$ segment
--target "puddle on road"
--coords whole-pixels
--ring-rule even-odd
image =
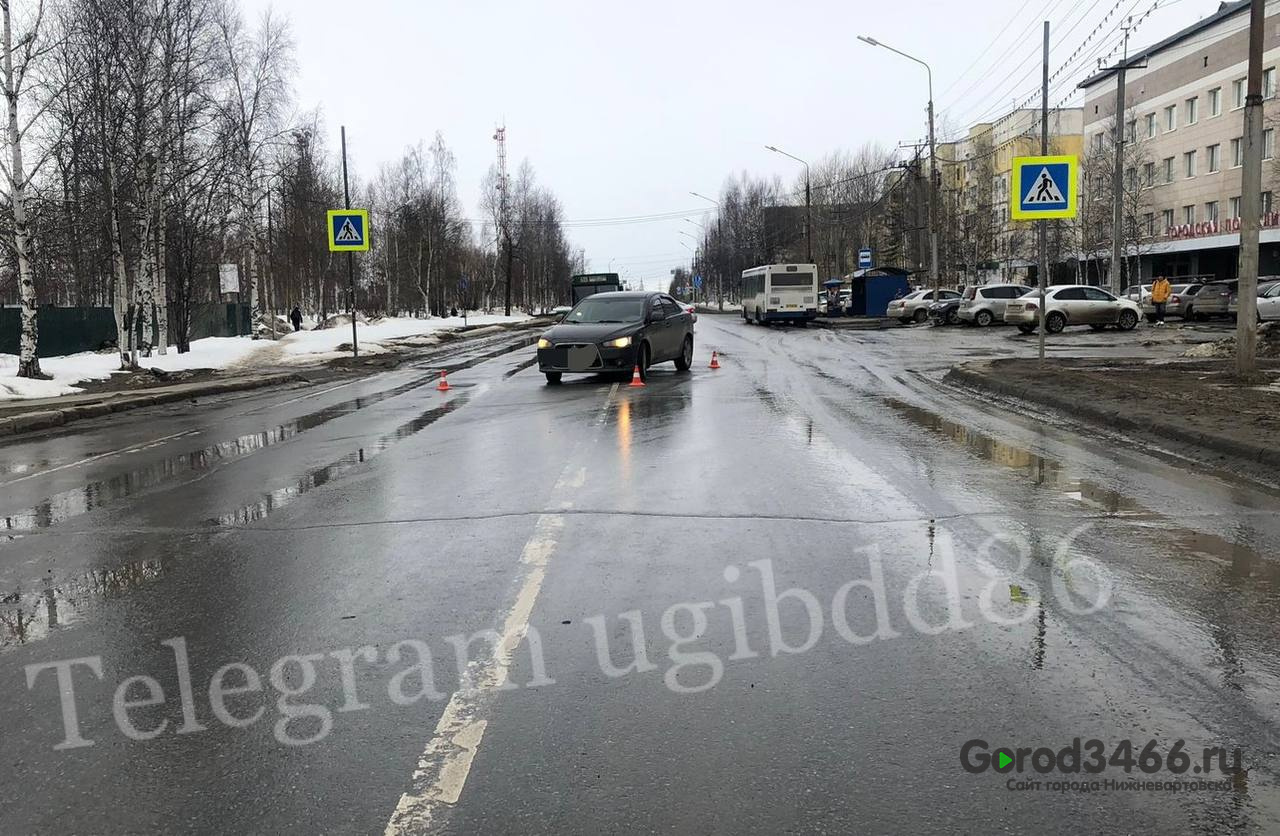
[[[113,598],[121,597],[158,579],[173,566],[178,558],[150,560],[109,569],[94,569],[55,583],[47,577],[38,590],[16,591],[0,598],[0,652],[47,638],[61,628],[72,626],[89,618],[95,606]],[[368,445],[328,465],[308,471],[293,484],[264,495],[260,499],[210,521],[211,525],[224,526],[244,525],[262,519],[292,503],[305,494],[343,478],[397,443],[421,431],[465,403],[466,397],[457,397],[426,412]]]
[[[170,558],[140,562],[110,569],[94,569],[56,583],[47,579],[40,590],[27,593],[15,592],[0,598],[0,652],[25,644],[47,638],[58,629],[74,625],[80,621],[100,602],[122,596],[159,578],[171,566]]]
[[[305,494],[344,477],[362,465],[372,460],[398,442],[421,431],[465,403],[467,398],[461,395],[423,413],[416,418],[370,444],[331,463],[308,471],[294,483],[261,496],[259,500],[245,505],[231,512],[209,520],[212,525],[223,526],[245,525],[260,520],[289,505]]]
[[[130,496],[189,474],[206,472],[220,465],[280,444],[341,417],[349,415],[432,382],[436,378],[427,376],[385,391],[353,399],[313,412],[281,425],[164,459],[151,465],[66,491],[46,499],[35,507],[3,517],[0,521],[0,536],[7,532],[26,532],[48,528]]]
[[[1074,478],[1062,463],[996,439],[932,412],[895,399],[885,399],[888,405],[911,422],[934,432],[963,447],[979,458],[1018,472],[1024,477],[1088,508],[1159,531],[1177,547],[1177,554],[1208,558],[1223,565],[1229,579],[1257,579],[1271,587],[1280,588],[1280,563],[1267,559],[1251,548],[1215,535],[1175,526],[1171,519],[1144,506],[1129,496],[1087,480]]]

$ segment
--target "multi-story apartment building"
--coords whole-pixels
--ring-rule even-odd
[[[942,189],[952,214],[951,229],[958,237],[951,260],[964,266],[969,281],[1026,279],[1036,268],[1036,245],[1031,224],[1011,220],[1010,193],[1014,157],[1039,155],[1041,146],[1040,109],[1017,109],[991,122],[974,125],[963,139],[939,146],[938,154]],[[1051,110],[1049,120],[1050,153],[1079,155],[1082,149],[1083,110],[1078,107]]]
[[[1138,257],[1143,278],[1154,275],[1235,277],[1238,262],[1243,120],[1246,89],[1249,1],[1223,3],[1216,13],[1131,57],[1126,82],[1125,133],[1131,149],[1126,155],[1126,188],[1132,217],[1123,242],[1128,258]],[[1277,179],[1275,153],[1277,70],[1280,60],[1280,0],[1266,3],[1264,85],[1266,124],[1262,205],[1261,273],[1280,274],[1280,215],[1273,204],[1273,189]],[[1107,69],[1085,80],[1084,139],[1087,155],[1115,158],[1110,133],[1114,130],[1117,87],[1116,71]],[[1089,201],[1091,185],[1086,181],[1083,197]],[[1096,191],[1110,193],[1110,186],[1099,184]]]

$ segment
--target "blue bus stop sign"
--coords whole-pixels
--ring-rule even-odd
[[[859,250],[858,259],[858,265],[859,269],[870,269],[872,266],[872,250],[869,248],[863,248]]]

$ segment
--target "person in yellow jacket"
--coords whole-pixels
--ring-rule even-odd
[[[1152,286],[1151,298],[1155,311],[1155,324],[1159,326],[1165,326],[1165,315],[1166,307],[1172,294],[1171,284],[1167,278],[1162,276],[1156,278]]]

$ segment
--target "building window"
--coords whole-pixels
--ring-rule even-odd
[[[1188,205],[1183,207],[1183,223],[1187,225],[1192,225],[1196,223],[1196,216],[1195,205]]]
[[[1198,119],[1198,97],[1193,97],[1186,100],[1185,105],[1186,112],[1185,115],[1187,125],[1193,125],[1197,123]]]
[[[1204,221],[1212,223],[1218,221],[1219,211],[1219,203],[1216,201],[1209,201],[1205,205]]]
[[[1261,213],[1264,215],[1272,213],[1273,203],[1273,193],[1270,191],[1266,191],[1261,193]]]
[[[1262,82],[1263,92],[1263,96],[1268,99],[1273,97],[1276,92],[1276,67],[1264,69]]]
[[[1230,144],[1232,160],[1232,167],[1237,168],[1241,167],[1243,162],[1243,147],[1242,138],[1233,138]]]
[[[1174,210],[1170,209],[1163,210],[1163,222],[1165,231],[1174,226]]]
[[[1220,171],[1220,144],[1215,144],[1207,147],[1207,160],[1208,170],[1211,174]]]
[[[1104,133],[1096,133],[1093,138],[1093,146],[1095,151],[1101,151],[1105,140]]]
[[[1185,177],[1192,178],[1196,176],[1196,169],[1197,155],[1195,150],[1184,153],[1184,161]]]
[[[1157,113],[1146,114],[1146,134],[1147,138],[1155,138],[1157,135]]]
[[[1174,180],[1174,168],[1175,160],[1172,156],[1164,159],[1163,163],[1164,183],[1172,183]]]
[[[1164,109],[1165,119],[1165,131],[1170,132],[1175,130],[1177,126],[1177,105],[1170,105]]]
[[[1148,162],[1144,164],[1144,182],[1146,186],[1150,187],[1155,185],[1155,164],[1152,162]]]
[[[1210,117],[1215,117],[1221,115],[1221,95],[1222,91],[1220,87],[1209,91],[1209,112]]]
[[[1144,217],[1144,224],[1147,236],[1152,238],[1155,234],[1155,217],[1154,213],[1146,213]]]
[[[1234,220],[1241,218],[1241,197],[1237,196],[1229,197],[1228,206],[1228,218]]]
[[[1269,128],[1263,131],[1263,157],[1266,161],[1272,159],[1274,155],[1275,137],[1275,129]]]
[[[1241,78],[1234,81],[1232,86],[1233,94],[1233,108],[1238,109],[1244,107],[1246,95],[1246,79]]]
[[[1136,120],[1127,122],[1125,130],[1126,136],[1126,142],[1133,143],[1136,139],[1136,126],[1137,128]]]

